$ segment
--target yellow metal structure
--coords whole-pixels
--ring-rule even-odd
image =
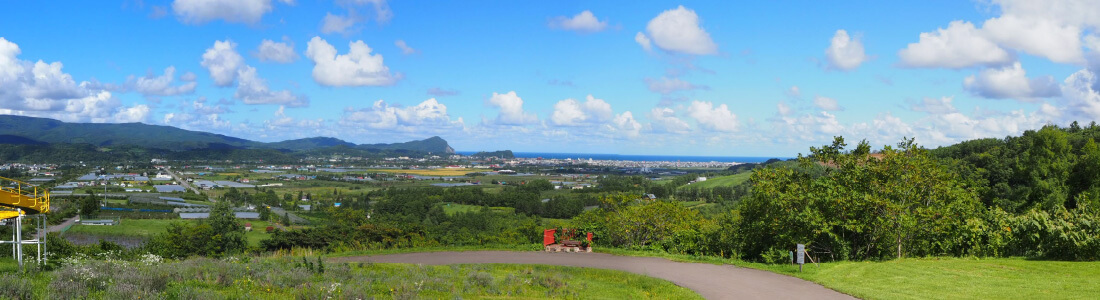
[[[25,215],[29,215],[45,213],[49,213],[49,194],[47,190],[27,183],[12,179],[0,177],[0,212],[0,219],[14,218],[20,215],[19,209]]]

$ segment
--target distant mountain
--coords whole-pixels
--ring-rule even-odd
[[[215,147],[224,147],[251,148],[262,143],[216,134],[186,130],[168,126],[152,125],[137,123],[106,124],[94,123],[68,123],[52,119],[5,115],[0,115],[0,135],[9,135],[25,137],[31,137],[35,140],[50,143],[85,143],[98,146],[131,145],[160,149],[181,150]]]
[[[363,144],[356,146],[356,148],[365,149],[390,150],[406,150],[426,152],[437,154],[451,154],[455,153],[453,148],[450,147],[447,141],[437,136],[435,136],[424,140],[390,144]]]
[[[295,151],[329,147],[338,146],[345,146],[350,147],[357,146],[353,143],[347,142],[336,138],[326,137],[314,137],[310,138],[307,138],[283,141],[279,142],[268,143],[263,147],[275,149],[282,149]]]
[[[501,151],[483,152],[479,152],[469,156],[479,158],[485,158],[492,157],[506,159],[511,159],[515,158],[514,153],[510,150],[499,150]]]
[[[455,153],[445,140],[437,136],[423,140],[389,144],[366,144],[358,145],[331,137],[317,137],[266,143],[205,132],[186,130],[174,127],[139,123],[106,124],[96,123],[68,123],[52,119],[7,115],[0,115],[0,144],[89,144],[100,147],[135,146],[146,148],[177,151],[210,149],[219,150],[246,149],[270,149],[292,151],[312,150],[333,147],[339,149],[343,147],[364,150],[379,150],[425,152],[439,154]]]

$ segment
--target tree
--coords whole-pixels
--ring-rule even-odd
[[[91,189],[88,190],[88,195],[84,197],[80,200],[80,211],[83,215],[92,217],[97,216],[101,206],[101,199],[98,198]]]
[[[211,226],[215,233],[243,232],[243,226],[238,222],[230,204],[224,201],[217,202],[211,209],[209,216],[205,221]]]
[[[285,226],[289,226],[291,225],[288,213],[284,212],[284,214],[282,217],[282,222]]]

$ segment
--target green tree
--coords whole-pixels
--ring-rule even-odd
[[[97,216],[101,206],[101,200],[95,195],[93,190],[90,189],[86,191],[89,193],[80,200],[80,210],[81,214],[91,217]]]

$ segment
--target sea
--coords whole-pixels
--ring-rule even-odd
[[[610,160],[633,161],[654,161],[707,162],[726,162],[749,163],[757,163],[766,161],[773,158],[777,158],[783,160],[790,159],[786,157],[759,157],[737,156],[690,156],[668,155],[634,155],[612,154],[569,153],[523,152],[512,152],[517,158],[538,158],[551,159]],[[456,151],[456,153],[464,155],[472,155],[479,151]]]

